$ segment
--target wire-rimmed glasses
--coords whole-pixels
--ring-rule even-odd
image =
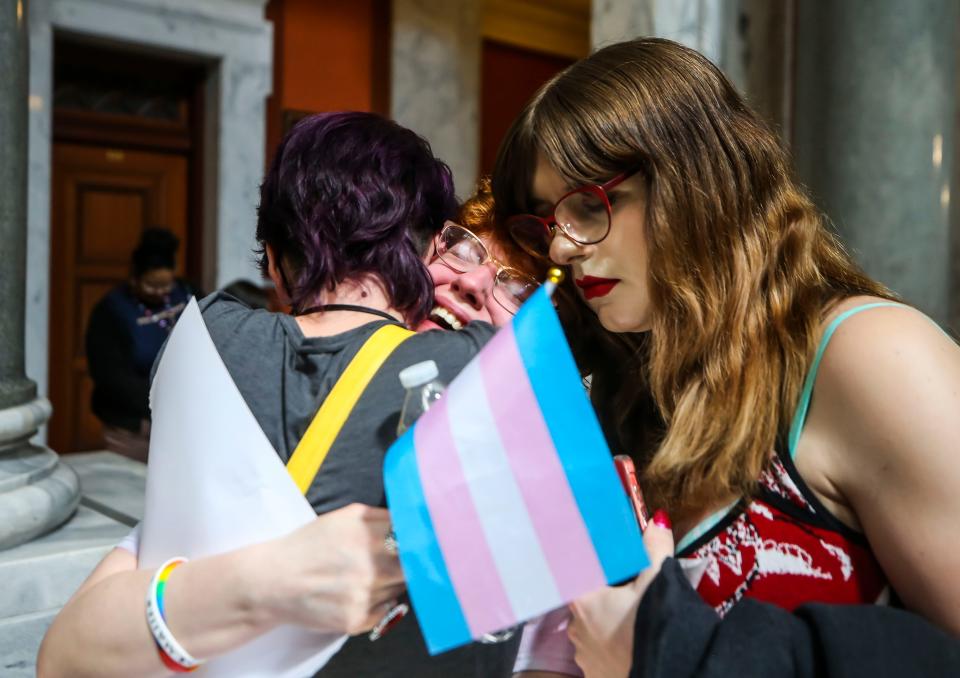
[[[536,280],[511,267],[505,265],[492,257],[488,249],[479,236],[462,226],[452,223],[447,223],[436,237],[436,250],[439,257],[448,267],[458,273],[466,273],[492,262],[497,268],[492,295],[499,305],[511,314],[515,313],[540,285]]]

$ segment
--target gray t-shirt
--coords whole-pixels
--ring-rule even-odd
[[[233,379],[264,432],[284,462],[288,460],[325,397],[366,339],[387,321],[375,320],[361,327],[331,337],[305,337],[292,316],[250,309],[225,293],[213,293],[199,304],[212,339]],[[383,456],[394,439],[405,392],[397,376],[402,368],[429,359],[436,361],[441,379],[448,384],[492,336],[495,328],[485,323],[472,323],[459,332],[431,331],[415,335],[399,346],[376,374],[348,418],[306,496],[318,514],[356,502],[385,507],[382,468]],[[428,654],[417,623],[412,612],[380,640],[371,643],[364,634],[350,639],[318,675],[323,678],[370,676],[382,677],[491,678],[511,675],[519,638],[495,645],[472,644],[431,658]]]

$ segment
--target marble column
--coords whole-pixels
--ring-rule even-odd
[[[700,52],[722,67],[724,38],[727,27],[726,16],[736,8],[732,0],[594,0],[592,7],[591,40],[594,48],[640,36],[657,36],[677,41]]]
[[[431,143],[434,153],[448,163],[453,172],[458,195],[465,199],[472,193],[477,177],[479,161],[479,106],[481,42],[480,0],[449,1],[445,0],[394,0],[391,78],[392,117],[400,123],[422,135]]]
[[[792,130],[792,112],[795,8],[798,0],[780,0],[774,3],[767,0],[733,0],[733,7],[728,9],[723,49],[725,72],[745,95],[750,103],[779,133],[785,145],[790,145]]]
[[[591,45],[596,48],[636,37],[655,35],[654,17],[655,13],[655,0],[628,1],[624,0],[593,0],[592,5],[591,30]]]
[[[27,0],[13,0],[0,7],[0,63],[4,64],[4,76],[0,81],[0,178],[0,237],[4,250],[3,272],[0,276],[0,550],[28,541],[60,525],[73,513],[79,500],[79,483],[73,471],[62,465],[54,451],[31,444],[30,439],[51,414],[50,402],[36,397],[36,385],[26,377],[24,366],[24,324],[26,250],[28,62]]]
[[[948,320],[951,280],[958,262],[951,259],[950,184],[955,171],[957,92],[957,26],[960,19],[956,0],[845,0],[798,2],[796,82],[794,113],[794,152],[800,176],[865,270],[942,323]]]

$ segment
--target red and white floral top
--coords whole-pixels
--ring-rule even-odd
[[[743,597],[755,598],[791,610],[804,603],[817,602],[840,604],[883,603],[888,595],[887,580],[863,535],[845,526],[823,507],[798,474],[789,455],[780,453],[772,456],[770,465],[760,477],[760,490],[754,498],[737,503],[709,525],[684,539],[678,547],[677,556],[688,578],[701,597],[724,616]]]

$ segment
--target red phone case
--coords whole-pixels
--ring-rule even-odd
[[[615,455],[614,460],[615,466],[626,494],[630,500],[641,531],[646,529],[648,521],[647,510],[637,478],[634,463],[628,455]]]

